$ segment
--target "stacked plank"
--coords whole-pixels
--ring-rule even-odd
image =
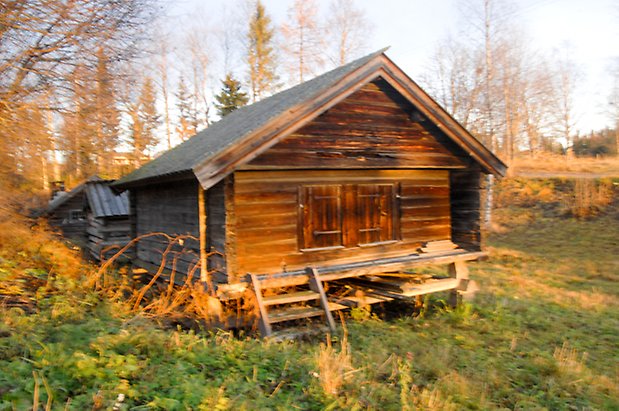
[[[422,245],[419,250],[424,253],[438,253],[447,252],[458,248],[458,245],[449,240],[441,240],[439,241],[433,241],[427,242]]]
[[[404,300],[409,300],[413,297],[429,293],[457,289],[460,280],[453,278],[437,278],[430,276],[419,276],[411,277],[410,274],[403,274],[400,276],[396,275],[384,276],[366,276],[355,278],[351,278],[338,281],[339,284],[346,285],[354,290],[354,295],[344,297],[338,300],[339,303],[350,306],[359,306],[397,299]]]

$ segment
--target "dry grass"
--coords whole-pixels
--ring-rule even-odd
[[[406,359],[397,361],[397,373],[399,377],[400,395],[400,404],[403,411],[423,410],[432,411],[454,411],[458,409],[448,396],[446,396],[438,386],[422,387],[414,384],[413,377],[412,355],[409,353]],[[454,389],[458,391],[465,391],[470,388],[465,379],[461,377],[458,373],[454,372],[438,381],[438,385],[448,385],[450,389]]]
[[[586,362],[589,355],[585,352],[580,354],[575,348],[570,347],[569,341],[564,341],[561,347],[555,347],[553,357],[557,362],[560,372],[568,374],[582,374],[586,369]]]
[[[521,227],[532,223],[539,217],[574,217],[578,219],[588,219],[612,211],[613,202],[619,199],[619,185],[610,178],[577,178],[573,179],[563,178],[533,179],[518,177],[502,179],[495,187],[495,211],[491,230],[496,233],[505,233],[509,227]]]
[[[132,312],[152,318],[156,318],[168,321],[189,320],[196,320],[211,327],[225,326],[230,323],[232,318],[249,323],[249,316],[253,321],[253,311],[246,311],[247,303],[243,300],[234,302],[225,307],[216,295],[212,279],[213,272],[206,272],[206,281],[197,280],[196,276],[200,268],[200,258],[184,245],[190,240],[197,241],[195,237],[188,235],[171,236],[165,233],[149,233],[135,239],[119,249],[111,258],[104,262],[98,270],[89,277],[88,283],[113,300],[126,302]],[[114,263],[144,239],[156,237],[167,244],[163,251],[161,264],[146,284],[136,284],[129,279],[130,273],[126,270],[115,270]],[[180,273],[177,269],[178,262],[181,258],[189,262],[188,274]],[[207,259],[216,253],[207,254]],[[180,278],[182,284],[177,283]]]
[[[347,332],[345,330],[341,339],[340,338],[339,351],[333,346],[330,335],[327,336],[326,343],[321,343],[316,360],[318,368],[318,377],[322,388],[325,394],[329,396],[337,396],[342,389],[344,384],[350,377],[354,371],[352,364],[352,359],[348,342]]]
[[[576,179],[573,196],[568,196],[567,201],[566,208],[569,209],[572,215],[577,218],[588,218],[598,214],[612,203],[613,199],[613,190],[612,183],[603,181],[597,183],[590,179]]]
[[[572,173],[590,173],[599,174],[605,176],[619,176],[619,157],[587,158],[578,158],[580,157],[569,158],[563,155],[545,153],[532,157],[520,157],[513,160],[509,170],[510,175],[527,175],[533,173],[555,174]]]

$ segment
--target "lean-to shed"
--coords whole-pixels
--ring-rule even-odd
[[[70,191],[56,193],[44,213],[48,218],[51,226],[60,229],[63,235],[71,240],[77,245],[88,251],[93,258],[100,259],[102,250],[109,246],[126,244],[129,239],[129,214],[128,193],[116,194],[110,187],[111,180],[103,180],[97,176],[93,176]]]
[[[250,273],[273,285],[298,284],[308,280],[307,267],[315,268],[324,280],[397,270],[413,265],[474,260],[480,256],[480,199],[483,174],[504,175],[506,166],[455,120],[383,53],[379,51],[246,107],[238,109],[190,139],[116,182],[115,188],[130,190],[132,237],[154,232],[192,235],[199,240],[183,244],[202,257],[202,272],[206,274],[205,254],[214,249],[222,254],[208,259],[208,270],[215,271],[214,282],[231,284],[247,281]],[[140,242],[136,251],[136,263],[146,267],[159,266],[163,244],[152,238]],[[175,267],[186,272],[193,266],[190,258]]]

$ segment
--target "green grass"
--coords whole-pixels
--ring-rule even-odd
[[[19,309],[0,309],[0,410],[31,409],[37,370],[41,407],[48,399],[41,377],[45,378],[53,395],[53,408],[86,409],[110,409],[119,393],[127,395],[121,409],[188,409],[201,410],[224,409],[295,409],[458,410],[462,409],[557,410],[619,410],[619,220],[614,213],[586,221],[545,216],[536,210],[512,209],[497,212],[504,229],[489,238],[490,260],[471,265],[471,275],[482,287],[475,301],[453,310],[447,309],[440,294],[430,298],[421,316],[382,320],[373,315],[366,319],[357,312],[347,323],[352,370],[346,370],[337,394],[326,394],[321,385],[318,358],[321,340],[276,344],[228,334],[164,329],[152,321],[133,314],[121,304],[104,301],[97,294],[76,290],[66,293],[37,293],[38,313],[28,314]],[[2,262],[4,267],[11,266],[6,257]],[[523,213],[527,224],[520,224]]]

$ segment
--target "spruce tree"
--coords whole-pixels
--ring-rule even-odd
[[[248,45],[247,62],[249,66],[249,80],[251,88],[252,97],[252,101],[257,101],[266,93],[270,92],[275,88],[275,84],[277,77],[275,70],[276,64],[275,60],[276,58],[273,44],[274,30],[272,27],[271,18],[267,15],[264,7],[260,0],[257,1],[255,11],[250,19],[249,30],[247,35]]]
[[[120,113],[118,107],[113,74],[110,73],[108,59],[104,48],[100,47],[97,53],[96,80],[96,87],[94,91],[95,105],[94,119],[96,131],[95,147],[97,151],[98,162],[97,163],[98,173],[102,175],[108,175],[111,171],[113,154],[119,140],[118,135],[120,119]]]
[[[184,78],[182,75],[179,80],[178,91],[175,95],[177,100],[177,107],[179,114],[178,122],[176,130],[181,140],[184,141],[195,134],[198,131],[194,121],[196,114],[192,104],[194,98],[194,94],[190,93]]]
[[[241,84],[239,80],[234,79],[230,73],[228,73],[222,83],[223,86],[220,93],[215,96],[216,101],[215,106],[219,115],[222,117],[242,106],[246,105],[249,99],[246,93],[241,91]]]
[[[130,140],[133,147],[134,155],[134,162],[136,166],[141,165],[142,160],[142,156],[148,155],[150,150],[156,146],[158,142],[155,134],[160,122],[160,117],[156,108],[156,94],[153,81],[150,77],[147,77],[142,85],[140,93],[136,102],[131,102],[126,104],[126,111],[130,118]]]

